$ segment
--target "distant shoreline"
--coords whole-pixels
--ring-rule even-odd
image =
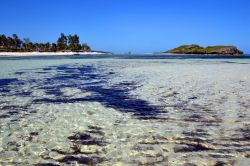
[[[116,55],[123,55],[123,54],[114,54],[110,52],[93,51],[91,52],[66,52],[60,51],[58,52],[0,52],[0,57],[20,57],[39,56],[68,56],[87,55],[105,55],[109,54]],[[250,54],[236,55],[232,55],[226,54],[228,55],[222,54],[189,54],[171,53],[152,53],[150,54],[133,54],[136,55],[155,55],[164,56],[165,54],[166,58],[168,56],[181,56],[185,57],[186,56],[191,56],[196,57],[202,56],[215,57],[213,56],[220,57],[241,57],[250,56]],[[131,55],[133,55],[132,53]]]
[[[0,57],[16,56],[20,57],[27,56],[42,56],[46,55],[50,56],[65,55],[96,55],[109,54],[111,53],[105,52],[101,52],[93,51],[91,52],[0,52]]]

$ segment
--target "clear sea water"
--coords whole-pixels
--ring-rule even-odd
[[[250,56],[237,57],[162,55],[91,55],[89,56],[54,56],[32,57],[0,57],[0,165],[138,165],[250,165]]]

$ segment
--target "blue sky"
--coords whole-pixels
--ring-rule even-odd
[[[1,15],[0,26],[0,33],[10,35],[16,32],[21,38],[28,37],[35,42],[55,42],[60,33],[71,34],[78,34],[81,38],[81,42],[87,42],[94,50],[102,50],[120,53],[131,51],[136,53],[155,52],[159,52],[167,50],[182,44],[219,45],[235,45],[245,52],[250,53],[250,0],[21,0],[0,0]]]

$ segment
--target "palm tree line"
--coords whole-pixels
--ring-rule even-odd
[[[87,52],[91,51],[91,49],[86,43],[82,44],[80,44],[79,37],[78,35],[69,35],[67,36],[63,33],[61,33],[56,43],[48,43],[50,42],[44,43],[36,43],[32,42],[29,38],[24,38],[23,40],[18,37],[18,35],[14,34],[11,36],[7,36],[3,34],[1,35],[0,33],[0,52],[31,52],[35,51],[40,52],[48,52],[67,51],[74,51],[78,52],[79,51],[83,52]]]

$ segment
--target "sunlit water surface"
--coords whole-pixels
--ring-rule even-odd
[[[190,58],[154,56],[113,56],[101,57],[78,56],[66,57],[55,57],[0,58],[0,165],[65,165],[69,164],[104,165],[223,165],[250,165],[250,58],[206,58],[202,57]]]

